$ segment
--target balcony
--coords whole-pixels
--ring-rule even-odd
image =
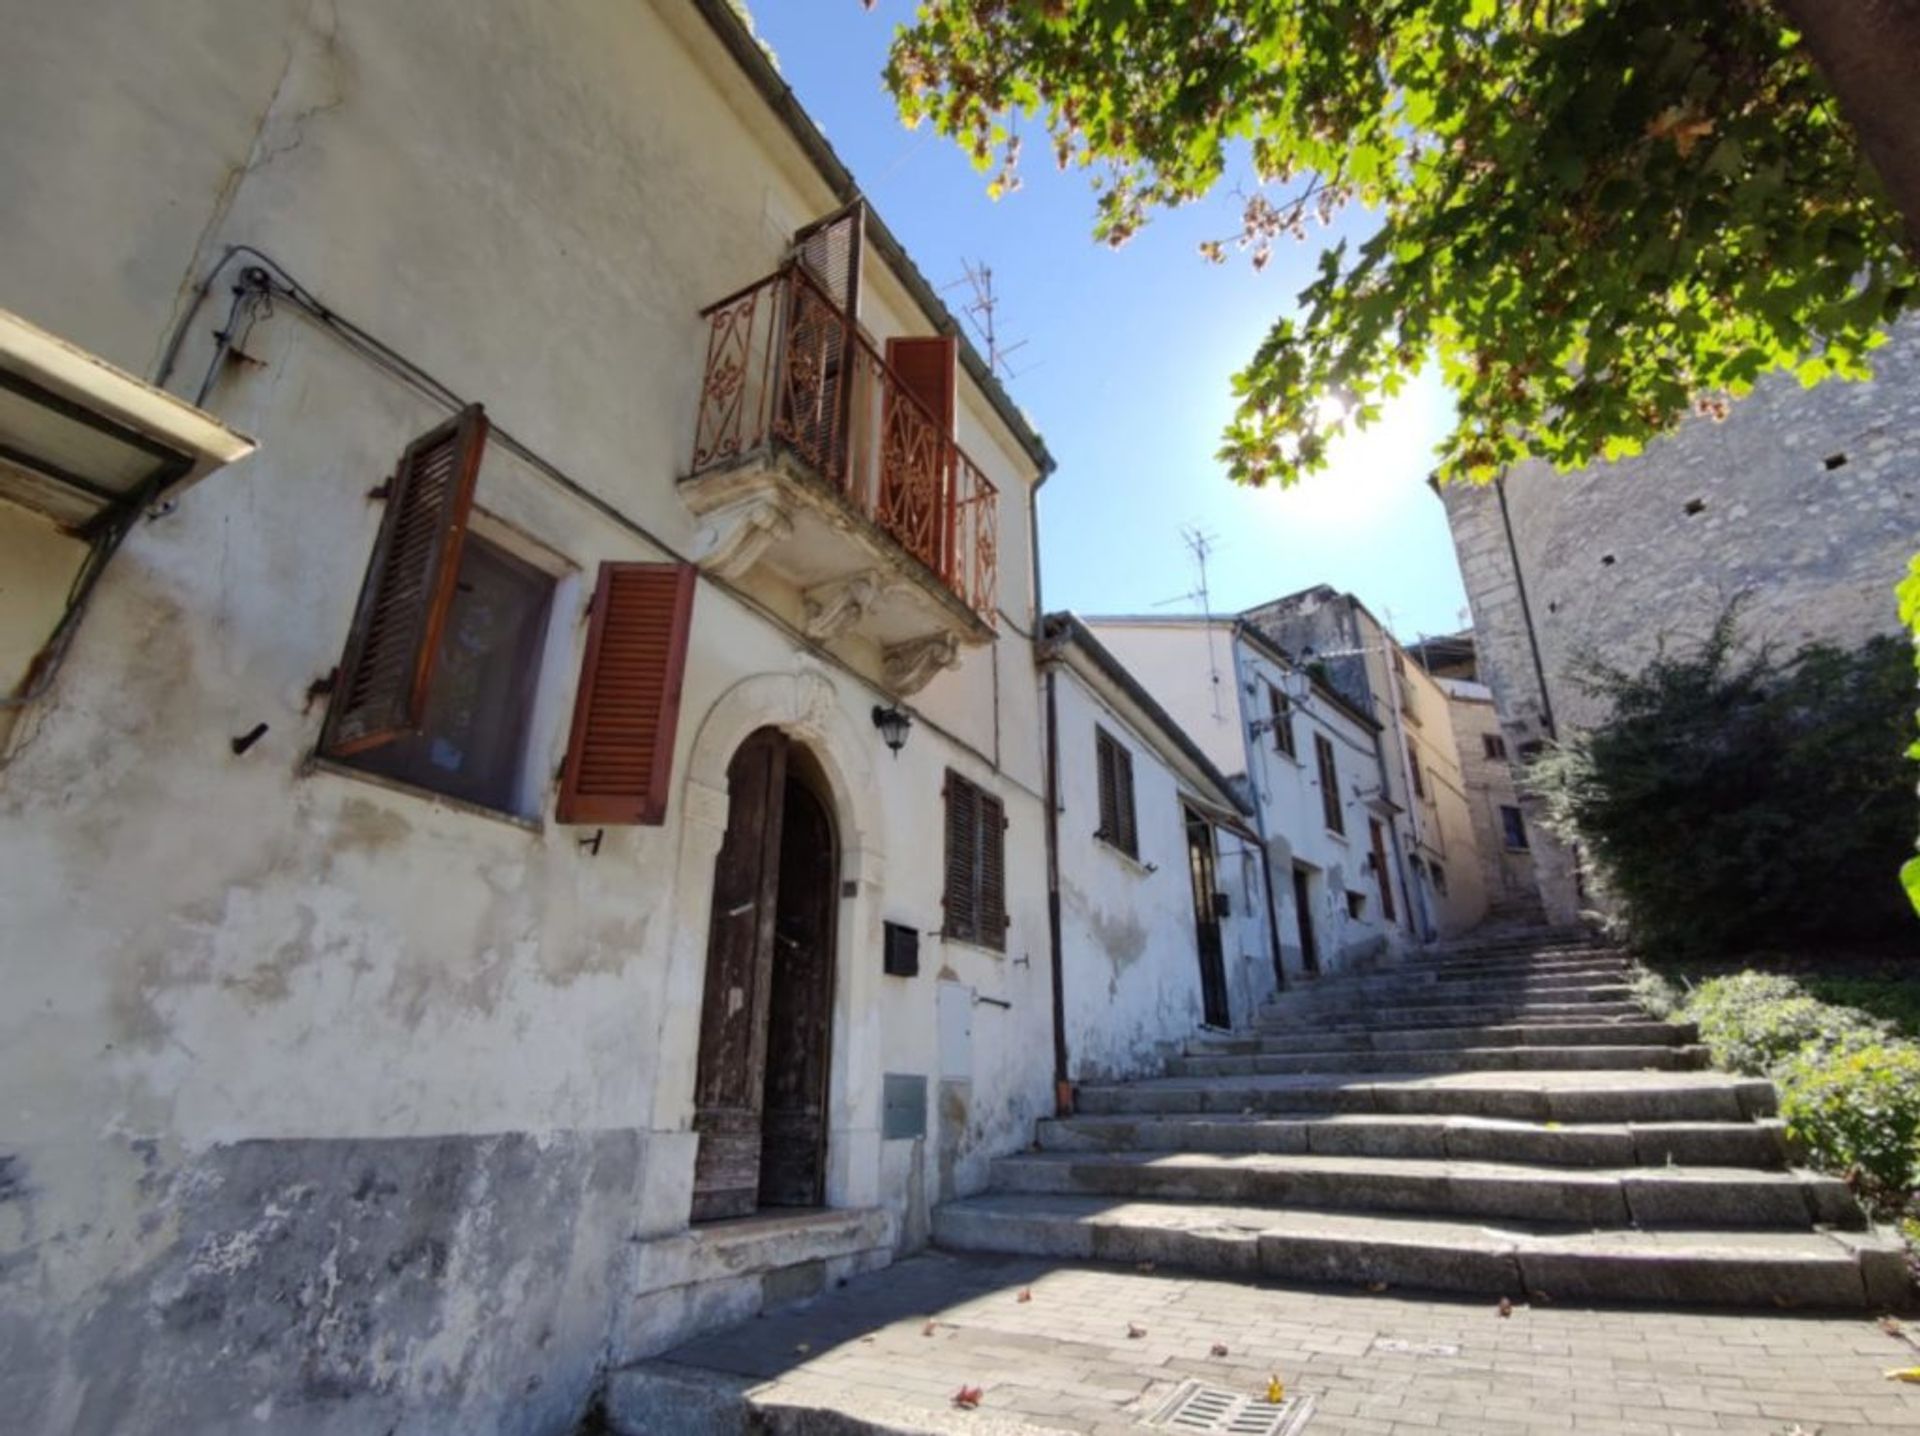
[[[998,490],[954,441],[949,430],[803,268],[793,264],[702,312],[710,331],[693,461],[679,491],[702,525],[697,557],[704,569],[754,588],[768,577],[798,592],[807,636],[822,641],[853,634],[880,647],[886,686],[907,695],[956,662],[962,647],[992,642],[996,635]]]

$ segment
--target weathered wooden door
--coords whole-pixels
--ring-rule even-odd
[[[716,864],[695,1098],[694,1129],[698,1137],[691,1216],[696,1221],[750,1214],[759,1203],[761,1146],[761,1119],[788,750],[788,739],[779,731],[765,728],[749,736],[728,766],[729,821]]]
[[[1293,870],[1293,879],[1296,913],[1304,967],[1307,972],[1319,972],[1319,960],[1311,914],[1311,877],[1306,869],[1296,866]]]
[[[786,781],[767,1031],[759,1201],[761,1206],[814,1206],[824,1201],[828,1082],[837,874],[834,832],[828,808],[811,787],[790,773]]]
[[[1189,809],[1185,814],[1200,970],[1204,1021],[1209,1026],[1225,1028],[1231,1025],[1218,900],[1218,887],[1212,826],[1207,820]]]

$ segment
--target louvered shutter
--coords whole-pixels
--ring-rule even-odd
[[[557,813],[560,823],[659,824],[665,819],[695,583],[694,567],[680,564],[607,563],[600,566]]]
[[[1114,742],[1114,786],[1116,795],[1117,843],[1128,856],[1138,858],[1138,849],[1131,752],[1121,744]]]
[[[979,789],[949,770],[946,782],[946,826],[945,936],[968,941],[979,940],[978,888],[979,884],[978,837],[980,824]]]
[[[952,336],[900,337],[889,339],[886,345],[886,361],[898,376],[903,387],[923,404],[944,437],[953,437],[955,417],[957,344]]]
[[[1096,729],[1096,761],[1099,815],[1099,828],[1096,836],[1111,843],[1118,843],[1118,827],[1114,756],[1115,744],[1106,732]]]
[[[1005,840],[1006,822],[1003,803],[997,798],[976,789],[976,801],[978,810],[979,866],[977,941],[992,948],[1004,950],[1008,922],[1005,889]]]
[[[865,212],[864,202],[858,201],[798,231],[793,238],[794,257],[837,309],[851,318],[857,317]]]
[[[386,509],[357,606],[320,750],[332,757],[365,751],[420,729],[444,625],[455,591],[463,541],[489,424],[480,405],[473,405],[408,445],[390,482]]]

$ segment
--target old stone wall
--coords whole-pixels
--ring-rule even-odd
[[[1697,641],[1737,599],[1743,640],[1787,652],[1815,639],[1850,645],[1897,627],[1893,587],[1920,541],[1920,322],[1909,321],[1876,356],[1873,382],[1802,388],[1792,376],[1773,376],[1735,404],[1723,423],[1695,417],[1636,457],[1560,475],[1538,462],[1519,466],[1497,487],[1450,486],[1442,492],[1474,620],[1483,681],[1491,686],[1513,754],[1603,716],[1597,701],[1575,682],[1583,654],[1631,670],[1668,645]],[[1575,899],[1567,856],[1540,844],[1535,857],[1555,915],[1570,915]]]

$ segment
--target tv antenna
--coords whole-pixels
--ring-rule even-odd
[[[1188,592],[1158,603],[1155,607],[1167,607],[1175,604],[1198,605],[1205,624],[1210,688],[1215,719],[1224,719],[1221,666],[1217,652],[1207,568],[1209,559],[1217,545],[1217,536],[1193,524],[1181,528],[1181,538],[1191,554],[1196,574],[1196,586]]]
[[[1007,359],[1027,344],[1025,338],[1003,346],[998,335],[996,316],[1000,301],[994,290],[992,268],[985,263],[963,260],[964,277],[943,287],[950,290],[966,283],[973,297],[961,306],[962,314],[984,349],[989,371],[996,377],[1018,377]]]

